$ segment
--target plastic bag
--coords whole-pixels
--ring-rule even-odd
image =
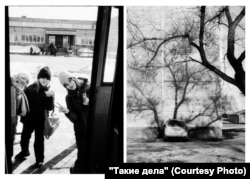
[[[44,128],[44,135],[46,139],[50,139],[48,138],[53,135],[53,134],[57,129],[59,127],[60,121],[58,116],[54,111],[45,119]]]

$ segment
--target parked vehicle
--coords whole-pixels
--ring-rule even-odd
[[[34,45],[22,46],[15,45],[11,45],[10,48],[10,53],[17,54],[30,54],[31,52],[31,47],[32,49],[32,55],[36,55],[40,54],[40,50],[41,51],[39,47]]]
[[[188,133],[187,128],[184,122],[183,121],[175,120],[170,120],[168,121],[167,121],[164,127],[164,141],[187,141],[188,139]]]
[[[92,50],[88,48],[81,48],[77,50],[77,53],[78,57],[88,57],[92,58],[93,56],[93,50]]]

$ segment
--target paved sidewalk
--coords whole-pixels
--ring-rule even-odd
[[[34,154],[34,150],[33,146],[34,142],[34,132],[32,135],[30,142],[29,148],[30,152],[30,156],[27,157],[26,160],[20,161],[15,161],[13,156],[13,174],[43,174],[41,173],[50,174],[54,174],[58,173],[63,174],[69,174],[69,168],[73,165],[77,155],[77,151],[75,143],[75,138],[72,123],[61,113],[60,118],[61,121],[58,129],[49,139],[45,139],[45,158],[44,165],[38,169],[34,168],[34,165],[36,161]],[[14,147],[14,156],[20,152],[20,139],[21,135],[20,133],[22,129],[22,125],[20,122],[17,127],[18,133],[16,136]]]

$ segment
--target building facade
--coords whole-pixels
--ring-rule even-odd
[[[10,45],[18,45],[20,46],[35,45],[41,48],[47,49],[52,42],[57,48],[62,50],[68,48],[72,48],[73,50],[77,50],[81,48],[88,48],[93,50],[94,44],[95,33],[96,25],[96,21],[91,21],[69,20],[50,19],[32,18],[28,18],[25,16],[21,17],[9,17],[9,27],[10,41]]]

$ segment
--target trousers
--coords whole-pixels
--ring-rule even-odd
[[[36,159],[37,162],[43,162],[44,160],[44,137],[43,133],[44,129],[44,121],[40,120],[42,121],[37,122],[33,122],[27,121],[24,123],[22,132],[21,137],[21,146],[22,152],[27,153],[29,152],[29,144],[31,136],[34,130],[35,132],[34,150]]]

